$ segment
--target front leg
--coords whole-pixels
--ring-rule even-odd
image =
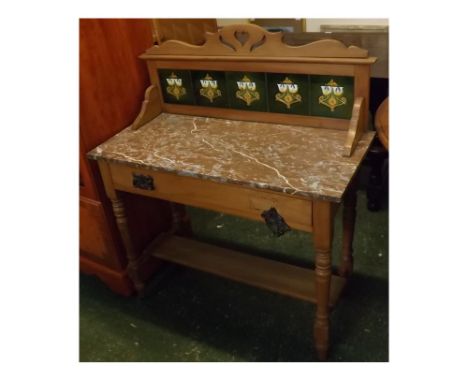
[[[127,268],[127,272],[139,296],[143,296],[144,288],[144,284],[140,277],[138,263],[138,258],[130,232],[124,205],[123,201],[118,192],[114,187],[110,170],[108,165],[104,160],[99,160],[98,163],[105,190],[107,195],[111,202],[118,229],[120,233],[125,250],[128,263]]]
[[[144,290],[144,283],[141,279],[139,274],[138,259],[133,243],[129,229],[124,204],[121,198],[120,199],[115,192],[115,196],[111,197],[112,206],[117,224],[126,252],[128,262],[127,269],[128,274],[133,283],[136,290],[139,296],[142,297]]]
[[[314,247],[315,245],[315,273],[316,295],[317,300],[316,305],[316,314],[314,326],[314,332],[315,344],[318,356],[320,360],[326,360],[329,346],[329,302],[331,278],[331,254],[333,234],[333,210],[331,202],[319,201],[315,201],[313,207]]]

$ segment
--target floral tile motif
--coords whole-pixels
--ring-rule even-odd
[[[284,73],[237,72],[159,69],[159,75],[164,101],[169,103],[229,108],[233,109],[294,114],[333,118],[350,119],[354,100],[354,78],[345,76],[311,75]]]
[[[264,73],[240,72],[226,72],[226,78],[227,82],[229,103],[231,107],[237,109],[261,111],[267,111],[267,102],[266,81]]]
[[[319,75],[310,75],[310,105],[311,115],[323,117],[340,118],[348,119],[351,118],[352,110],[354,99],[354,77]]]
[[[192,77],[194,93],[195,103],[202,106],[223,107],[228,107],[225,73],[221,71],[192,71]]]
[[[191,76],[189,70],[173,70],[159,69],[159,76],[164,102],[168,103],[189,104],[194,104]]]
[[[309,113],[309,95],[308,76],[300,74],[286,74],[268,73],[267,76],[268,80],[269,104],[269,111],[273,112],[308,115]]]

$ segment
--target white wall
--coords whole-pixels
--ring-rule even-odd
[[[244,19],[217,19],[217,23],[219,27],[222,27],[227,25],[238,24],[243,24],[248,23],[248,19],[246,18]]]
[[[307,32],[320,32],[320,25],[379,25],[389,26],[388,19],[347,19],[343,18],[341,19],[306,19],[306,26]]]

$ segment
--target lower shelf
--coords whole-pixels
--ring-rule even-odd
[[[316,303],[315,282],[315,274],[314,270],[291,265],[280,262],[246,254],[236,251],[204,243],[188,238],[171,235],[157,241],[147,249],[150,255],[168,261],[250,285],[311,302]],[[335,305],[346,282],[345,278],[333,275],[331,279],[330,306]]]

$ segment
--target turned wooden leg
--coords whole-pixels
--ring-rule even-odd
[[[126,214],[123,202],[121,198],[116,196],[111,199],[112,205],[118,228],[121,235],[124,246],[126,250],[126,254],[128,262],[127,269],[128,274],[133,283],[136,290],[139,296],[143,296],[144,284],[139,275],[137,255],[135,250],[129,230]]]
[[[186,210],[185,205],[173,202],[170,202],[172,218],[172,224],[171,231],[180,235],[187,236],[192,236],[192,231],[191,227],[190,218]]]
[[[320,360],[326,360],[329,346],[329,302],[331,278],[331,253],[333,233],[333,210],[330,202],[318,201],[314,202],[313,213],[313,219],[315,232],[314,235],[315,257],[315,276],[317,303],[316,310],[316,315],[314,325],[314,332],[315,344],[318,356]]]
[[[351,185],[350,189],[347,192],[344,197],[343,206],[343,230],[342,251],[341,264],[340,262],[339,272],[340,276],[347,277],[351,275],[353,267],[353,242],[356,212],[356,204],[357,198],[355,186]]]

